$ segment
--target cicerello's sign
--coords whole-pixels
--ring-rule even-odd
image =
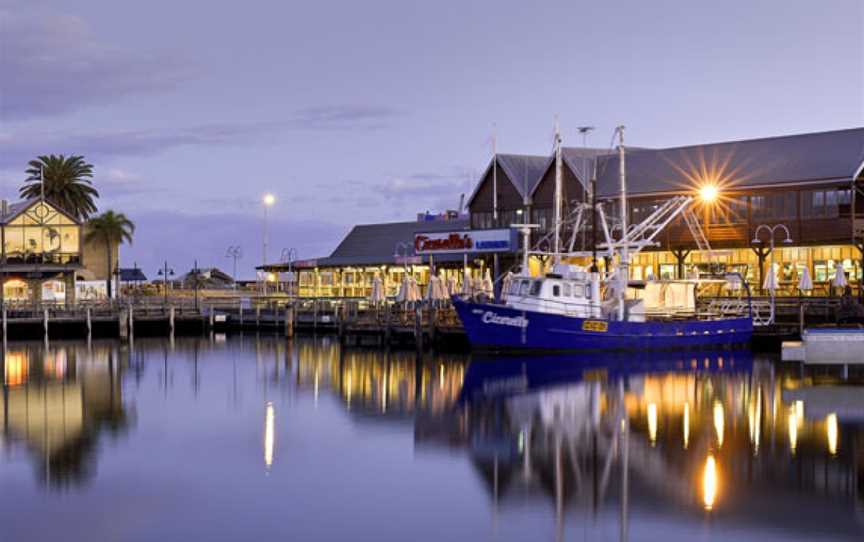
[[[415,233],[414,248],[415,254],[422,255],[427,255],[461,253],[483,253],[515,251],[517,247],[515,230],[509,229],[493,229],[489,230],[467,230],[444,232]]]

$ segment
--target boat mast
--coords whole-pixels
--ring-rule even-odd
[[[627,244],[628,218],[626,172],[624,138],[624,126],[620,125],[616,129],[619,139],[618,151],[619,155],[620,199],[621,243],[619,256],[618,277],[620,286],[618,290],[619,304],[619,319],[624,320],[624,312],[625,305],[624,300],[626,288],[629,280],[629,253]]]
[[[563,197],[562,190],[562,163],[561,140],[559,125],[556,116],[555,129],[555,174],[554,197],[554,234],[553,263],[557,264],[561,262],[560,243],[560,232],[562,209],[562,201]]]

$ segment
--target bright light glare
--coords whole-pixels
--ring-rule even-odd
[[[275,443],[275,414],[272,402],[266,403],[265,422],[264,455],[265,465],[269,471],[270,466],[272,467]]]
[[[830,413],[826,419],[826,428],[829,452],[833,456],[837,454],[838,438],[838,421],[836,413]]]
[[[713,421],[718,443],[718,447],[722,447],[724,439],[725,419],[725,414],[723,406],[719,401],[715,401],[713,407]]]
[[[647,420],[649,432],[649,436],[652,446],[654,446],[656,442],[658,422],[657,411],[657,407],[656,403],[649,403],[647,409]]]
[[[268,193],[263,196],[263,203],[267,206],[272,206],[275,202],[275,196],[272,194]]]
[[[703,501],[705,509],[709,511],[713,509],[717,495],[718,481],[716,463],[715,459],[713,455],[708,455],[703,473]]]
[[[700,189],[699,193],[701,198],[703,202],[708,203],[713,203],[717,199],[718,195],[718,189],[716,185],[712,184],[704,184]]]

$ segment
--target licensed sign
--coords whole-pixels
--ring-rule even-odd
[[[488,230],[467,230],[443,232],[415,233],[414,250],[415,254],[427,255],[461,253],[482,253],[515,251],[517,247],[515,230],[509,229],[492,229]]]

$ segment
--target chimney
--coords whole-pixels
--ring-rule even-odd
[[[1,200],[0,201],[0,217],[5,217],[8,213],[8,200],[4,199],[3,199]]]

